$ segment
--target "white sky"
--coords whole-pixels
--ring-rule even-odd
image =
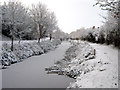
[[[50,10],[55,12],[58,22],[58,24],[62,31],[69,33],[76,30],[77,29],[81,28],[82,27],[88,28],[94,26],[101,26],[102,24],[102,22],[100,22],[104,19],[97,14],[105,14],[105,12],[104,12],[98,7],[97,6],[93,7],[93,4],[95,4],[95,0],[19,0],[21,1],[27,6],[31,5],[32,3],[37,4],[35,3],[41,2],[47,5],[47,6]]]

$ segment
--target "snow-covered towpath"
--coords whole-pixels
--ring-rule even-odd
[[[105,45],[95,44],[89,44],[96,49],[96,60],[101,61],[102,65],[99,69],[100,70],[106,69],[104,70],[106,71],[101,72],[101,71],[97,73],[96,74],[93,79],[93,86],[99,88],[118,88],[118,49],[114,47],[109,45],[110,46]]]
[[[62,44],[57,47],[59,48],[57,48],[53,51],[51,51],[47,53],[43,54],[39,56],[34,56],[27,59],[20,63],[19,63],[12,65],[7,69],[2,71],[2,85],[3,87],[1,88],[66,88],[73,79],[71,79],[67,77],[63,76],[59,76],[55,74],[46,74],[45,68],[52,66],[54,63],[55,62],[63,58],[66,50],[71,46],[69,42],[63,42]]]
[[[75,88],[73,87],[84,88],[118,88],[118,49],[110,45],[109,46],[107,45],[102,45],[93,43],[89,43],[96,51],[96,57],[97,58],[93,59],[83,62],[87,67],[91,67],[94,69],[86,74],[83,74],[77,77],[76,82],[70,85],[70,87]]]

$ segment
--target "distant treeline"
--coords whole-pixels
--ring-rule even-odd
[[[112,0],[102,1],[104,0],[97,0],[96,4],[94,6],[98,5],[100,6],[102,10],[107,10],[108,12],[108,16],[106,17],[101,15],[101,18],[102,16],[105,20],[106,21],[102,23],[104,23],[103,26],[95,28],[97,27],[93,26],[93,28],[90,28],[86,29],[82,28],[78,30],[76,32],[72,32],[71,35],[70,33],[71,39],[75,39],[77,40],[81,39],[82,40],[86,40],[90,42],[97,43],[101,43],[101,44],[105,43],[109,45],[109,44],[113,44],[115,47],[119,47],[120,49],[120,1],[114,0],[110,1]]]

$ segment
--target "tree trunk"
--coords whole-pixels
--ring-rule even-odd
[[[19,43],[18,41],[19,45],[21,41],[21,36],[19,34]]]
[[[39,23],[39,34],[38,43],[40,43],[40,39],[42,38],[42,29]]]
[[[21,42],[20,38],[18,43],[20,44],[20,40]]]
[[[12,22],[13,26],[12,27],[12,32],[11,30],[12,34],[12,38],[10,39],[12,39],[11,44],[11,51],[13,51],[13,44],[14,38],[15,26],[14,18],[15,12],[14,11],[14,7],[11,8],[13,9],[12,16]]]
[[[14,35],[14,29],[15,31],[14,26],[14,22],[13,25],[12,29],[11,33],[12,31],[11,43],[11,51],[13,51],[13,47]]]
[[[50,41],[52,38],[52,34],[50,34]]]
[[[38,39],[38,43],[40,43],[40,36]]]
[[[12,35],[11,44],[11,51],[13,51],[13,40],[14,40]]]

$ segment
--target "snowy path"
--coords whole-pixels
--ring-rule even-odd
[[[83,74],[77,78],[77,81],[72,85],[70,86],[74,87],[76,86],[82,88],[118,88],[118,49],[116,49],[116,48],[112,46],[102,45],[98,44],[90,43],[91,46],[96,49],[96,58],[91,60],[89,60],[83,63],[85,64],[89,64],[89,66],[94,66],[94,70],[86,74]]]
[[[98,72],[94,78],[93,82],[94,81],[93,85],[95,85],[97,87],[112,88],[117,88],[118,86],[118,49],[112,46],[103,45],[95,44],[91,44],[96,50],[97,54],[96,52],[96,60],[100,60],[104,63],[107,62],[110,64],[106,64],[101,67],[101,69],[105,69],[105,71],[103,72]]]
[[[69,77],[54,75],[56,74],[46,74],[47,72],[45,70],[46,67],[49,67],[53,65],[55,61],[57,61],[63,58],[65,51],[71,46],[70,43],[66,42],[63,42],[62,44],[58,46],[58,48],[53,51],[51,51],[45,54],[38,56],[34,56],[30,58],[29,58],[24,61],[20,63],[18,63],[14,65],[10,66],[11,67],[7,69],[2,71],[3,78],[2,83],[3,88],[66,88],[73,79],[67,78]]]

